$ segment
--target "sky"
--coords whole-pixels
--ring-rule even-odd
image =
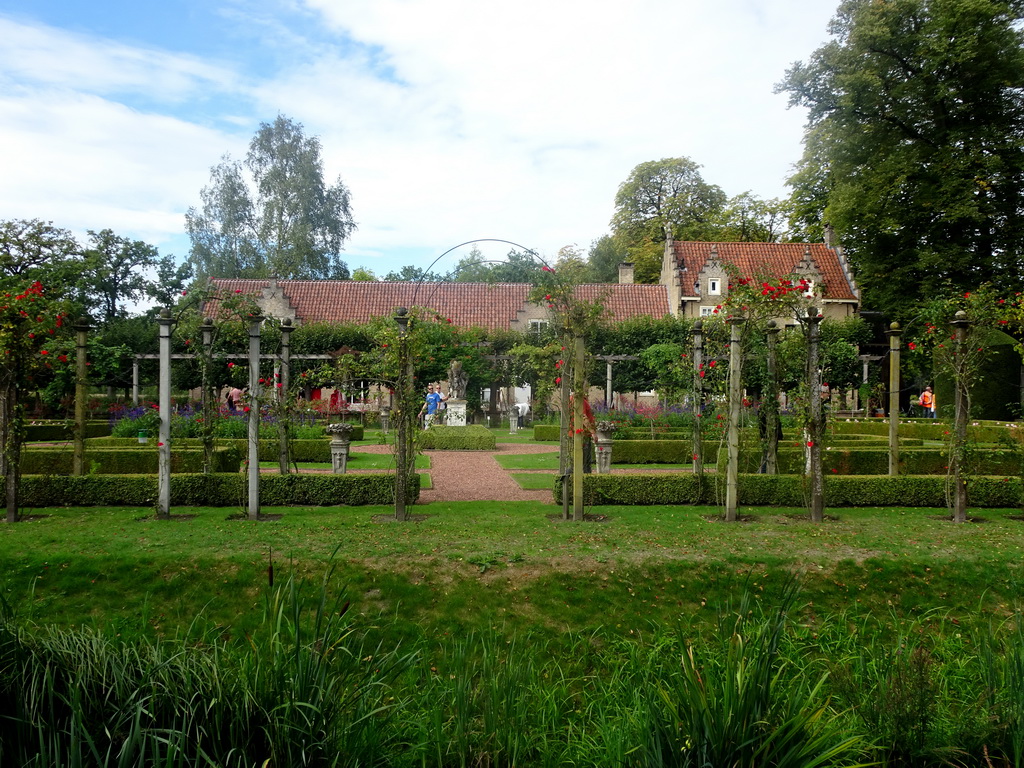
[[[408,265],[448,272],[477,239],[504,240],[551,257],[566,245],[585,250],[609,230],[617,188],[640,162],[686,156],[701,165],[704,178],[732,196],[748,191],[762,198],[787,196],[786,179],[801,155],[805,111],[787,108],[787,95],[772,92],[789,67],[823,44],[838,0],[522,0],[509,4],[481,0],[114,0],[0,0],[0,219],[43,219],[84,239],[88,230],[111,229],[120,236],[144,240],[183,261],[190,250],[183,219],[224,154],[240,160],[260,125],[283,113],[321,141],[327,183],[340,179],[349,187],[357,229],[342,254],[350,268],[365,267],[380,276]],[[480,243],[485,256],[498,259],[512,247],[504,243]]]

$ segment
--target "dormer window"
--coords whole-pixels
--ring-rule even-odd
[[[718,278],[709,278],[708,283],[708,295],[721,295],[721,280]]]

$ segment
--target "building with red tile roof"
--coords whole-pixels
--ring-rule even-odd
[[[728,295],[730,281],[737,278],[761,280],[776,283],[780,280],[808,280],[810,297],[821,306],[824,317],[838,319],[855,315],[859,309],[860,295],[847,262],[840,249],[823,243],[781,243],[668,241],[665,247],[661,279],[668,292],[673,314],[691,317],[710,316]],[[795,322],[794,318],[780,318],[787,322]]]
[[[548,320],[548,309],[529,302],[530,284],[438,283],[213,279],[212,284],[220,295],[240,294],[253,297],[266,315],[298,324],[312,322],[363,323],[375,318],[393,316],[398,307],[417,307],[451,320],[454,325],[465,328],[477,327],[488,330],[528,330]],[[640,316],[661,317],[669,314],[668,294],[664,285],[622,284],[585,284],[578,287],[578,295],[585,300],[601,300],[612,322]],[[217,316],[217,299],[206,305],[205,314]]]

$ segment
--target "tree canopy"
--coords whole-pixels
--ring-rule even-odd
[[[819,235],[825,222],[834,226],[852,261],[868,307],[900,317],[907,303],[933,294],[949,286],[968,289],[992,277],[1020,287],[1022,271],[1024,179],[1024,52],[1020,25],[1022,4],[1015,0],[843,0],[829,27],[833,39],[790,69],[776,90],[788,92],[791,104],[809,108],[804,156],[792,180],[796,221],[804,234]]]
[[[302,125],[280,114],[272,123],[262,123],[250,143],[244,165],[228,156],[211,169],[211,183],[200,192],[201,206],[190,208],[186,215],[186,226],[192,245],[189,259],[198,277],[308,279],[348,279],[349,271],[339,254],[355,227],[350,205],[350,193],[340,178],[330,187],[325,183],[319,138],[306,136]]]

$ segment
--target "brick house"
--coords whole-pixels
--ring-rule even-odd
[[[660,280],[667,290],[671,310],[676,316],[697,317],[712,315],[716,307],[727,298],[732,271],[738,277],[777,281],[781,279],[807,280],[810,286],[809,295],[821,308],[825,318],[838,320],[857,315],[860,302],[860,295],[846,259],[839,248],[820,243],[699,242],[670,240],[666,243]],[[796,323],[795,317],[777,318],[786,325]]]

